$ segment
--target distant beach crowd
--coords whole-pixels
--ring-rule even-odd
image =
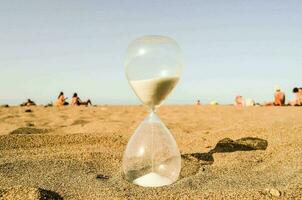
[[[266,102],[262,104],[261,103],[257,103],[252,99],[245,99],[243,96],[239,95],[235,97],[234,104],[236,107],[253,106],[302,106],[302,87],[294,87],[292,91],[295,96],[293,100],[289,100],[286,104],[286,98],[285,94],[278,85],[275,87],[274,96],[274,100],[269,102]],[[220,104],[216,101],[213,101],[209,104],[213,105],[217,105]],[[197,100],[196,104],[198,105],[202,105],[200,100]]]
[[[92,105],[92,103],[90,99],[89,99],[86,101],[82,101],[79,97],[77,93],[74,93],[69,104],[68,100],[67,102],[68,97],[65,98],[64,93],[65,92],[60,92],[55,103],[55,106],[59,106],[57,107],[70,105],[73,106],[78,106],[82,105],[87,106]],[[33,101],[31,99],[27,99],[27,101],[19,105],[22,106],[36,106],[37,104]],[[53,103],[50,103],[45,106],[45,107],[49,107],[54,106]]]
[[[272,101],[262,103],[257,103],[252,99],[246,99],[242,96],[240,95],[236,96],[234,100],[234,104],[236,107],[255,106],[302,106],[302,87],[295,87],[291,90],[294,95],[294,99],[290,100],[286,103],[286,98],[285,94],[278,85],[275,87],[274,96],[274,100]],[[71,105],[72,106],[82,106],[80,105],[88,106],[92,106],[92,103],[90,99],[83,101],[79,98],[78,94],[76,93],[73,94],[70,102],[67,101],[68,97],[65,98],[64,93],[60,92],[54,104],[52,102],[44,106],[47,107],[56,106],[58,107]],[[22,106],[36,106],[37,104],[33,101],[31,99],[27,99],[27,101],[19,105]],[[209,103],[211,104],[209,105],[219,105],[218,101],[213,101]],[[202,105],[201,101],[197,99],[196,105]],[[2,107],[9,107],[9,105],[5,104],[6,105],[2,105]]]

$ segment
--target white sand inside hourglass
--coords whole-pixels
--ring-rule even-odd
[[[133,183],[144,187],[158,187],[166,185],[169,185],[174,182],[168,178],[165,177],[153,172],[152,172],[138,178],[133,181]]]
[[[168,77],[149,79],[144,80],[130,81],[130,82],[134,90],[137,95],[141,100],[143,103],[151,107],[153,107],[159,105],[173,89],[177,83],[179,79],[179,77],[174,76],[172,77]]]

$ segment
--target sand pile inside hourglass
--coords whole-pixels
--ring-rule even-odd
[[[179,79],[179,77],[175,76],[171,76],[167,77],[155,78],[151,79],[141,80],[130,81],[131,84],[135,92],[144,104],[152,108],[160,104],[172,90],[175,86],[177,83]]]
[[[168,178],[165,177],[158,174],[159,173],[151,172],[136,179],[132,182],[134,183],[141,186],[146,187],[158,187],[170,184],[174,182]]]

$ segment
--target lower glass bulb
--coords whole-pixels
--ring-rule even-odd
[[[178,179],[181,168],[181,156],[175,140],[170,132],[154,112],[151,112],[138,127],[128,143],[123,158],[123,170],[125,178],[130,182],[145,187],[158,187],[172,184],[174,182]]]

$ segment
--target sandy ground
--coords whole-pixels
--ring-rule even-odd
[[[147,109],[142,106],[115,106],[47,108],[39,107],[30,107],[32,112],[24,112],[29,108],[21,107],[0,108],[0,199],[134,199],[302,199],[302,108],[294,107],[258,107],[239,109],[229,106],[164,106],[159,109],[158,114],[174,135],[182,155],[182,169],[181,176],[177,182],[167,187],[155,188],[145,188],[130,184],[123,179],[121,171],[121,161],[125,145],[135,129],[147,114]]]

